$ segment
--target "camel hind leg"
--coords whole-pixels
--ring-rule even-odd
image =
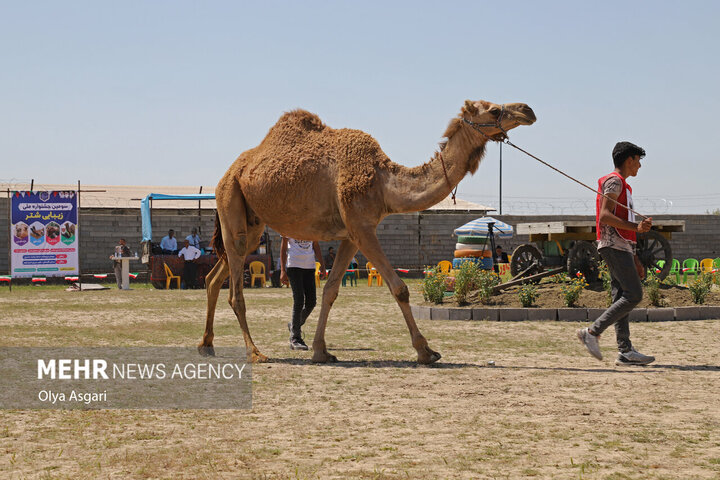
[[[213,344],[214,334],[213,330],[214,318],[217,302],[222,285],[229,275],[229,269],[227,260],[222,256],[219,260],[207,275],[206,280],[207,302],[205,331],[201,342],[198,346],[199,353],[204,356],[208,355],[213,356],[214,352]]]
[[[264,226],[247,206],[242,191],[234,178],[222,179],[215,194],[218,206],[218,219],[221,225],[222,235],[230,277],[230,302],[243,334],[248,357],[253,363],[267,361],[267,357],[260,352],[255,345],[250,334],[247,322],[245,302],[243,294],[243,279],[245,258],[248,252],[257,246]]]

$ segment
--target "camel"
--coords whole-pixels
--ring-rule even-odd
[[[466,100],[458,116],[452,119],[444,134],[445,140],[430,161],[420,166],[410,168],[391,162],[373,137],[359,130],[330,128],[322,123],[318,116],[300,109],[284,113],[259,145],[241,154],[222,177],[216,188],[217,216],[213,244],[220,259],[206,277],[207,293],[206,329],[197,350],[204,355],[213,355],[213,320],[220,289],[225,280],[230,277],[229,301],[242,330],[249,360],[253,362],[268,361],[254,344],[248,328],[243,290],[244,259],[247,253],[256,249],[266,224],[285,237],[315,241],[341,240],[334,264],[342,268],[333,268],[323,289],[318,323],[312,345],[312,361],[317,363],[336,362],[337,358],[326,349],[325,333],[329,312],[337,296],[345,266],[360,249],[379,271],[401,310],[420,364],[431,364],[442,357],[432,350],[418,328],[411,312],[408,288],[395,272],[383,251],[376,235],[376,228],[383,218],[391,214],[425,210],[445,198],[467,173],[474,173],[483,157],[487,141],[502,141],[507,131],[518,126],[533,124],[536,118],[531,108],[521,103],[498,105],[485,101]]]

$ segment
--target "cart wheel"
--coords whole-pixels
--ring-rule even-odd
[[[599,275],[599,256],[596,248],[591,242],[585,241],[576,241],[568,252],[566,266],[568,275],[573,279],[580,272],[589,283],[598,281]]]
[[[637,235],[637,254],[643,266],[644,266],[653,273],[661,280],[665,279],[671,268],[673,260],[671,247],[669,241],[657,231],[651,230],[645,233]],[[660,267],[661,261],[665,263]]]
[[[533,244],[524,244],[517,247],[513,252],[510,267],[510,271],[513,278],[529,268],[531,269],[524,274],[527,276],[543,272],[542,259],[542,254]]]

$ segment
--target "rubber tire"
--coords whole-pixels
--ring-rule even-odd
[[[487,250],[483,251],[479,250],[456,250],[454,253],[454,257],[457,258],[473,257],[480,258],[492,258],[491,252]]]
[[[461,243],[477,245],[483,245],[488,243],[488,236],[458,236],[458,243]]]
[[[488,250],[489,252],[489,246],[487,246],[483,244],[474,244],[460,243],[456,243],[455,249],[458,250],[471,250],[475,251],[480,250]]]

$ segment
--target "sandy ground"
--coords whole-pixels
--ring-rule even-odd
[[[538,478],[599,479],[665,479],[720,478],[720,343],[716,339],[717,321],[632,324],[632,337],[638,349],[659,358],[652,367],[614,367],[613,334],[610,330],[601,339],[605,361],[592,359],[574,337],[579,324],[552,322],[517,323],[420,321],[419,327],[443,357],[435,366],[418,368],[400,312],[385,288],[343,287],[331,315],[327,338],[330,350],[342,361],[334,365],[311,365],[311,353],[288,350],[286,324],[291,302],[289,290],[264,289],[247,291],[248,316],[255,341],[273,362],[253,367],[253,409],[232,411],[109,410],[101,411],[0,411],[0,478],[74,478],[413,479]],[[4,345],[195,345],[203,329],[204,292],[143,290],[70,293],[29,288],[23,291],[0,290],[0,321]],[[238,345],[243,340],[228,304],[220,303],[215,345]],[[306,338],[311,343],[318,312],[310,317]]]

